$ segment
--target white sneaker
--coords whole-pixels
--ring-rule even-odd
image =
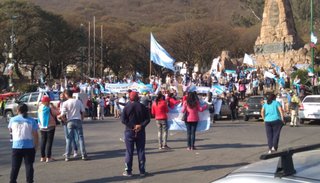
[[[273,152],[270,150],[269,149],[268,154],[271,154]]]
[[[78,155],[77,151],[74,151],[73,157],[77,157]]]

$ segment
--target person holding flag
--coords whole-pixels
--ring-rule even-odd
[[[50,98],[47,96],[43,96],[41,100],[41,103],[38,110],[38,124],[40,128],[41,136],[41,157],[40,162],[50,162],[55,160],[51,157],[52,151],[52,146],[54,138],[55,132],[56,123],[55,119],[59,113],[59,111],[56,107],[51,104],[50,103]]]

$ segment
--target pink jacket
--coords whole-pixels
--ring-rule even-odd
[[[189,107],[185,101],[183,104],[182,111],[180,112],[185,112],[186,109],[188,113],[187,122],[198,122],[199,120],[199,112],[202,112],[207,109],[207,105],[206,105],[202,107],[200,105],[198,101],[196,107],[192,108]]]

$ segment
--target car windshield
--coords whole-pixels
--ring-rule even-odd
[[[320,97],[308,97],[304,99],[303,103],[320,103]]]
[[[250,98],[248,99],[248,103],[259,103],[264,99],[261,97],[256,97],[254,98]]]

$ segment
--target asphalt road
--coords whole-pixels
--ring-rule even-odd
[[[111,182],[148,183],[173,182],[177,183],[182,182],[195,183],[209,182],[223,176],[229,172],[239,167],[253,162],[258,161],[260,155],[267,152],[266,137],[263,124],[261,121],[252,120],[245,122],[241,120],[233,122],[225,120],[219,121],[211,126],[209,131],[202,133],[197,133],[196,145],[199,150],[191,151],[187,151],[186,146],[186,132],[170,132],[169,141],[168,145],[172,148],[170,151],[158,150],[157,139],[157,129],[154,119],[147,128],[147,142],[146,146],[147,158],[146,168],[150,175],[143,178],[138,177],[137,156],[134,157],[133,172],[135,176],[131,178],[123,177],[125,145],[121,140],[124,128],[119,120],[110,117],[102,121],[85,121],[84,128],[86,147],[91,160],[87,161],[80,160],[79,158],[69,162],[64,162],[62,155],[64,151],[65,142],[61,125],[57,127],[55,139],[53,147],[53,156],[57,161],[49,163],[39,163],[40,156],[37,151],[35,167],[35,182],[67,182],[92,183]],[[289,147],[315,143],[318,143],[320,138],[320,127],[317,123],[312,125],[308,124],[295,128],[285,126],[282,131],[279,148],[282,149]],[[0,120],[0,182],[9,182],[10,166],[11,161],[10,156],[11,152],[10,147],[9,136],[5,122]],[[22,165],[19,176],[19,182],[25,182],[25,174],[24,167]]]

